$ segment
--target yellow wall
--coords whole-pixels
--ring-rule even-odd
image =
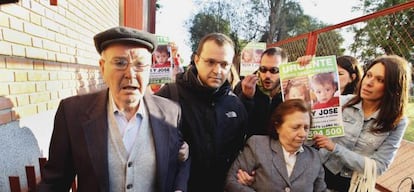
[[[102,0],[96,1],[74,0],[59,0],[57,6],[51,6],[49,0],[21,0],[17,3],[0,5],[0,124],[4,124],[50,110],[55,109],[61,99],[70,96],[98,90],[104,88],[103,81],[99,74],[98,63],[99,56],[96,51],[93,42],[93,35],[107,28],[119,25],[120,6],[118,0]]]

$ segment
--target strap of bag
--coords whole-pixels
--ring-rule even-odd
[[[352,176],[350,185],[349,192],[374,192],[375,190],[375,184],[377,175],[376,168],[376,162],[373,160],[365,156],[364,160],[365,164],[364,169],[364,173],[359,173],[356,171],[354,171]]]

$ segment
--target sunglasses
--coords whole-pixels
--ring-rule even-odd
[[[260,66],[258,70],[260,71],[258,72],[265,73],[268,71],[272,74],[276,74],[279,73],[279,68],[277,67],[272,67],[268,68],[264,66]]]

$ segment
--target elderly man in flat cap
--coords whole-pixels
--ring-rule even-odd
[[[156,47],[156,39],[153,34],[125,27],[114,27],[98,34],[94,38],[96,48],[101,56],[99,63],[101,73],[108,89],[91,94],[71,97],[61,101],[56,114],[54,128],[50,144],[49,159],[44,168],[44,178],[40,185],[40,191],[68,191],[75,176],[77,176],[78,192],[92,192],[99,191],[103,192],[136,191],[148,192],[155,191],[159,192],[186,191],[190,160],[179,159],[179,150],[183,142],[179,129],[181,118],[180,107],[171,101],[151,94],[144,94],[149,80],[149,70],[151,62],[151,54]]]

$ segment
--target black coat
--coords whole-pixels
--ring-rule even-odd
[[[249,137],[252,135],[268,135],[270,127],[269,127],[271,115],[275,109],[279,104],[283,102],[282,99],[282,95],[280,92],[271,98],[263,93],[256,84],[256,91],[254,96],[251,100],[243,95],[241,85],[241,81],[234,87],[234,92],[241,100],[245,106],[248,113],[248,119],[247,136]]]
[[[182,133],[185,140],[190,144],[191,166],[189,183],[188,187],[189,191],[194,191],[198,192],[207,191],[223,191],[225,177],[229,168],[243,146],[245,136],[247,121],[247,114],[243,105],[237,96],[232,92],[230,84],[227,82],[217,90],[202,86],[197,78],[197,71],[195,67],[190,67],[186,72],[177,75],[175,84],[168,84],[162,87],[156,94],[176,100],[174,94],[178,94],[178,101],[182,108]]]

